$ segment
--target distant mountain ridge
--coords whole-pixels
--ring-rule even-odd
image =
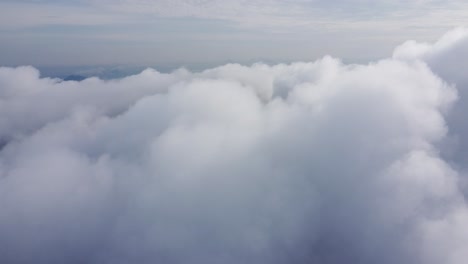
[[[62,80],[67,81],[81,81],[87,78],[87,77],[81,75],[73,74],[71,75],[69,75]]]

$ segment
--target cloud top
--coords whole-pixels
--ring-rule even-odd
[[[466,262],[468,208],[465,201],[466,122],[459,115],[466,106],[466,79],[462,73],[468,48],[466,31],[458,28],[434,44],[406,43],[396,49],[393,57],[365,65],[348,65],[330,56],[310,63],[245,66],[230,64],[196,73],[181,69],[166,75],[150,68],[137,75],[110,81],[91,78],[78,82],[44,78],[32,67],[0,68],[0,263],[390,263],[435,263],[461,264]]]

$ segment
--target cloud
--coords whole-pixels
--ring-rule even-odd
[[[365,65],[347,65],[330,56],[310,63],[244,66],[231,64],[196,73],[182,69],[166,75],[150,68],[137,75],[109,81],[92,78],[79,82],[44,78],[32,67],[0,68],[0,263],[391,263],[437,263],[460,264],[466,261],[468,207],[465,202],[464,169],[458,161],[466,158],[466,145],[459,143],[457,151],[446,151],[455,134],[464,143],[465,121],[457,116],[457,109],[466,107],[463,74],[467,33],[460,29],[450,33],[434,44],[406,43],[396,49],[393,57]]]
[[[302,29],[315,30],[317,25],[331,29],[348,29],[364,23],[379,23],[381,27],[394,30],[404,24],[409,27],[419,27],[423,24],[434,27],[450,28],[459,25],[466,24],[465,11],[468,7],[465,2],[458,0],[447,1],[429,0],[396,1],[384,0],[375,1],[365,0],[269,0],[265,1],[253,0],[249,1],[243,0],[124,0],[117,1],[103,0],[75,0],[71,1],[49,0],[26,0],[18,1],[4,0],[0,2],[1,7],[1,29],[8,31],[29,28],[35,29],[39,26],[61,25],[70,26],[90,26],[128,25],[153,24],[154,18],[177,19],[185,18],[229,22],[235,27],[247,29],[268,29],[268,32],[288,32],[292,30]],[[417,16],[424,14],[424,19]],[[447,12],[452,15],[447,18]]]
[[[376,1],[366,0],[280,0],[255,1],[221,0],[124,0],[120,1],[98,0],[88,0],[87,3],[105,10],[112,10],[120,13],[143,14],[149,14],[161,17],[178,18],[185,17],[231,21],[235,25],[242,28],[261,28],[284,33],[292,30],[303,29],[314,30],[319,25],[328,29],[351,28],[359,24],[371,22],[380,24],[380,28],[392,29],[399,28],[402,20],[404,25],[418,27],[422,24],[432,24],[435,18],[435,27],[446,27],[450,28],[465,20],[459,10],[466,10],[467,6],[464,2],[458,0],[450,1],[424,0],[401,1],[381,0]],[[451,12],[451,19],[446,19],[446,12]],[[418,14],[424,14],[427,18],[418,18]]]
[[[164,67],[169,64],[210,67],[228,62],[242,63],[263,60],[278,62],[316,59],[326,54],[340,57],[347,61],[360,62],[383,58],[398,44],[409,38],[419,40],[432,40],[447,30],[468,23],[466,12],[468,4],[458,0],[442,1],[337,0],[333,1],[313,0],[276,0],[260,1],[206,0],[202,1],[184,0],[121,0],[117,1],[99,0],[75,0],[71,1],[49,0],[32,0],[10,1],[0,0],[0,55],[4,66],[14,66],[28,64],[57,67],[68,66],[130,65]]]
[[[450,115],[447,118],[447,124],[449,127],[449,136],[445,141],[444,153],[449,156],[449,158],[457,161],[457,165],[466,169],[468,142],[465,136],[468,132],[468,127],[465,121],[465,114],[468,110],[468,78],[464,71],[465,63],[461,58],[468,56],[468,31],[463,28],[458,28],[447,33],[439,40],[433,44],[425,43],[419,43],[412,41],[408,41],[395,49],[393,57],[397,59],[410,61],[421,60],[426,62],[437,75],[451,84],[456,85],[458,92],[458,103],[454,105]]]

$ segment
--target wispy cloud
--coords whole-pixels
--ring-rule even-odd
[[[210,0],[200,1],[174,0],[123,0],[119,1],[99,0],[45,1],[0,1],[0,54],[8,64],[47,63],[41,59],[28,61],[21,56],[29,50],[41,47],[44,54],[54,54],[52,39],[61,38],[64,44],[59,48],[70,55],[68,60],[59,55],[56,64],[66,64],[73,59],[88,57],[89,64],[112,62],[110,49],[100,48],[113,41],[114,53],[142,52],[138,63],[144,64],[148,63],[143,52],[157,54],[157,58],[163,63],[186,60],[197,57],[200,52],[194,51],[189,57],[176,55],[191,49],[206,50],[210,60],[221,62],[232,60],[249,61],[260,58],[281,61],[316,58],[330,53],[348,58],[366,60],[383,57],[391,52],[392,46],[408,38],[429,41],[450,28],[468,24],[468,4],[461,1],[369,1],[365,0],[333,1],[280,0],[258,1]],[[95,52],[85,45],[76,47],[80,39],[101,50]],[[120,58],[112,63],[135,63],[129,59]],[[365,43],[373,43],[365,53],[361,51]],[[74,54],[80,48],[85,55]],[[180,63],[201,62],[196,59]],[[137,49],[131,43],[137,43],[141,47]],[[293,45],[294,49],[285,48]],[[186,43],[194,43],[191,47]]]
[[[125,23],[131,21],[140,21],[154,17],[179,18],[184,17],[226,20],[236,22],[239,26],[250,27],[279,27],[284,26],[289,27],[313,25],[334,25],[339,24],[344,27],[355,22],[367,22],[372,21],[397,23],[403,21],[413,20],[416,14],[427,14],[420,19],[431,23],[433,16],[442,17],[448,12],[454,12],[451,17],[444,19],[444,21],[451,21],[449,24],[466,22],[461,13],[456,11],[468,7],[461,1],[446,1],[442,3],[438,1],[371,1],[364,0],[346,1],[306,1],[296,0],[284,1],[280,0],[258,1],[208,0],[203,1],[187,0],[178,0],[174,1],[164,0],[123,0],[119,1],[97,0],[79,0],[71,2],[57,1],[7,1],[0,2],[2,6],[2,27],[8,27],[47,24],[86,24]]]

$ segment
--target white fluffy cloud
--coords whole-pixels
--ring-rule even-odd
[[[397,48],[393,57],[366,65],[346,65],[329,56],[315,62],[272,66],[257,64],[249,67],[231,64],[197,73],[181,70],[166,75],[150,69],[137,75],[109,81],[92,78],[79,82],[44,78],[32,67],[0,68],[0,263],[391,263],[464,264],[468,256],[468,208],[465,203],[464,170],[461,160],[467,159],[466,122],[459,116],[468,104],[465,93],[468,82],[462,71],[466,68],[468,34],[460,29],[450,33],[433,45],[409,42]]]
[[[423,60],[430,66],[433,71],[447,82],[451,84],[456,85],[459,99],[457,105],[456,103],[446,121],[450,129],[448,138],[445,140],[443,149],[448,158],[457,162],[457,166],[465,168],[468,161],[468,137],[468,123],[465,121],[468,110],[468,77],[466,73],[466,63],[464,60],[468,55],[468,31],[462,27],[446,33],[440,40],[433,44],[410,41],[403,44],[395,49],[393,57],[401,60],[412,61]]]

